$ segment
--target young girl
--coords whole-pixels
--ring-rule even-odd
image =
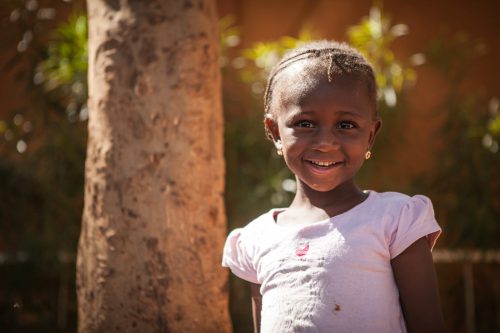
[[[442,332],[444,328],[438,297],[436,279],[430,252],[441,231],[435,220],[431,202],[426,196],[410,196],[393,192],[378,193],[370,190],[360,191],[353,178],[368,158],[381,124],[376,108],[376,86],[372,68],[361,54],[347,45],[334,42],[321,41],[310,43],[287,54],[275,67],[270,76],[265,96],[265,130],[296,179],[298,188],[290,207],[273,209],[249,223],[246,227],[232,231],[226,240],[222,265],[230,268],[235,275],[251,283],[255,331],[268,333],[299,332]]]

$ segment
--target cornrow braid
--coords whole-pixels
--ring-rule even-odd
[[[360,73],[365,77],[368,85],[370,97],[376,102],[376,89],[375,78],[372,66],[369,63],[357,50],[349,46],[345,43],[341,43],[323,40],[324,41],[316,41],[305,44],[287,53],[278,64],[274,66],[270,74],[264,96],[264,107],[265,117],[272,116],[271,108],[274,89],[277,81],[278,75],[295,63],[301,61],[312,59],[318,59],[323,61],[322,65],[326,67],[326,71],[328,82],[332,83],[334,75],[352,73]],[[272,140],[273,139],[266,126],[266,136]]]

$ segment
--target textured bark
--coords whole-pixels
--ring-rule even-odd
[[[152,0],[144,1],[88,0],[89,30],[89,134],[86,165],[85,201],[77,264],[77,285],[79,309],[79,332],[227,332],[231,330],[227,308],[227,275],[220,267],[225,228],[223,200],[224,163],[223,158],[223,128],[218,57],[218,34],[214,0],[182,1]]]

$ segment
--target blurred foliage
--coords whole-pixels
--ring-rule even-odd
[[[49,85],[52,91],[66,90],[68,86],[74,86],[75,82],[86,82],[86,71],[82,71],[82,58],[67,56],[82,45],[81,38],[74,40],[70,37],[81,35],[81,25],[75,24],[79,19],[73,19],[56,30],[54,38],[63,41],[64,47],[50,45],[48,53],[34,54],[39,64],[32,67],[33,82],[27,86],[29,97],[33,104],[26,104],[27,110],[16,110],[10,122],[2,120],[0,127],[3,132],[3,141],[1,146],[3,174],[6,179],[11,179],[12,186],[1,187],[1,198],[10,198],[16,205],[30,207],[21,214],[18,210],[5,208],[0,210],[1,221],[8,221],[13,225],[31,225],[31,227],[17,228],[19,232],[26,233],[25,237],[19,234],[17,239],[25,239],[33,243],[44,243],[42,247],[29,254],[35,256],[41,254],[56,258],[60,250],[74,252],[74,245],[78,236],[82,205],[83,175],[86,141],[86,133],[85,122],[74,122],[70,114],[66,113],[69,104],[86,99],[86,93],[77,94],[73,90],[63,95],[52,96],[46,92]],[[26,193],[37,193],[39,200],[33,200],[29,195],[12,198],[12,194],[20,191],[27,191]],[[8,244],[7,248],[33,248],[27,244],[17,242]],[[55,79],[48,80],[38,79],[42,72],[49,78],[57,78],[57,85]],[[70,67],[70,75],[62,77],[59,73]],[[57,50],[65,49],[63,58]],[[29,218],[25,218],[30,212],[34,214]],[[33,234],[27,233],[34,228]]]
[[[242,57],[245,61],[245,66],[241,72],[241,77],[244,82],[251,84],[252,91],[256,94],[261,95],[264,91],[267,79],[272,69],[279,61],[288,50],[298,47],[307,42],[317,39],[309,29],[302,29],[297,38],[289,36],[285,36],[275,41],[260,42],[249,48],[242,51]],[[245,60],[250,60],[250,63],[249,63]]]
[[[235,24],[235,16],[229,15],[220,19],[219,23],[220,39],[220,64],[222,69],[228,66],[229,57],[231,56],[231,50],[236,47],[240,44],[240,30]]]
[[[405,83],[413,82],[416,78],[416,73],[412,68],[405,66],[397,60],[391,48],[393,43],[397,38],[408,34],[409,28],[404,24],[391,25],[391,21],[389,16],[382,12],[381,7],[375,6],[370,9],[369,16],[363,18],[359,24],[349,28],[347,32],[349,43],[363,53],[368,59],[372,65],[376,74],[376,79],[380,100],[384,101],[387,106],[394,107],[397,102],[397,93],[401,92]],[[412,65],[419,65],[425,62],[425,57],[421,54],[415,54],[410,58]]]
[[[58,61],[49,57],[58,56],[61,64],[68,59],[63,60],[53,47],[47,52],[41,45],[40,36],[34,35],[30,38],[29,46],[18,48],[15,57],[8,63],[13,64],[21,62],[24,55],[32,64],[28,83],[20,82],[26,85],[28,102],[25,109],[15,110],[10,120],[1,120],[0,124],[2,164],[3,176],[13,185],[0,188],[1,197],[16,203],[13,207],[25,207],[29,209],[0,209],[1,221],[8,221],[13,225],[26,225],[26,228],[18,228],[18,233],[36,229],[33,234],[26,237],[19,235],[18,239],[25,239],[29,242],[44,243],[43,250],[51,248],[54,252],[36,250],[31,255],[44,254],[55,257],[60,249],[72,250],[78,234],[78,228],[81,211],[81,192],[83,188],[83,163],[85,154],[86,134],[84,123],[72,124],[64,111],[68,103],[66,99],[62,100],[60,96],[50,97],[40,79],[41,69],[51,77],[55,77]],[[10,15],[11,25],[21,24],[25,30],[29,27],[38,27],[38,20],[48,20],[47,13],[53,13],[55,9],[39,8],[37,1],[17,1],[20,6],[13,9]],[[79,33],[70,33],[78,26],[71,22],[56,30],[55,38],[63,37],[70,44],[74,36],[81,35],[81,26]],[[34,200],[29,196],[12,196],[20,191],[36,193],[39,200]],[[73,69],[67,80],[77,80],[86,75],[86,71],[74,76],[77,70]],[[8,248],[32,248],[27,244],[16,242],[16,245],[8,243]],[[78,69],[82,67],[80,59],[64,66]],[[77,49],[86,41],[74,40],[73,49]],[[73,226],[62,232],[55,226],[59,225],[64,229],[70,220]],[[21,34],[21,43],[25,40],[26,32]],[[67,233],[73,235],[68,239],[61,237]],[[26,219],[26,215],[31,212],[32,216]]]
[[[16,81],[12,83],[24,89],[23,100],[13,109],[4,111],[0,120],[0,178],[2,182],[0,189],[0,285],[4,286],[0,292],[0,331],[5,332],[59,332],[76,330],[76,301],[74,295],[74,265],[72,261],[78,237],[83,201],[84,164],[86,144],[86,122],[74,120],[66,110],[72,99],[61,94],[57,86],[49,92],[41,74],[51,74],[57,66],[42,68],[42,64],[65,62],[62,57],[71,57],[67,51],[60,52],[47,48],[47,38],[64,39],[69,43],[87,43],[81,39],[72,41],[73,35],[62,36],[59,31],[72,30],[66,23],[54,35],[50,34],[67,12],[79,7],[79,1],[40,2],[33,0],[13,0],[4,6],[7,17],[2,17],[2,26],[10,32],[0,46],[3,53],[9,57],[1,70],[3,74],[11,75]],[[80,68],[82,59],[79,65],[68,63],[67,68]],[[46,60],[56,55],[60,57],[59,62]],[[71,74],[65,77],[71,81],[75,70],[71,69]]]
[[[449,92],[443,104],[438,107],[435,113],[444,119],[435,139],[441,148],[437,158],[437,166],[435,172],[426,176],[422,183],[429,191],[434,200],[438,216],[444,225],[446,232],[443,236],[446,244],[451,247],[488,248],[495,248],[499,246],[500,234],[499,218],[500,214],[500,155],[498,151],[499,134],[498,130],[499,104],[498,98],[481,96],[476,92],[464,88],[464,82],[474,62],[479,60],[486,51],[485,47],[481,42],[475,41],[462,32],[452,37],[446,36],[437,36],[430,44],[426,53],[429,64],[438,69],[450,86]]]
[[[56,29],[49,45],[47,58],[40,63],[34,76],[34,80],[36,84],[42,84],[51,97],[65,108],[70,121],[77,121],[77,115],[80,120],[86,120],[88,116],[86,107],[87,93],[87,85],[88,49],[87,36],[88,32],[87,21],[87,17],[82,14],[74,14],[67,22]]]
[[[498,138],[500,137],[500,124],[499,99],[497,98],[492,98],[489,103],[490,117],[488,120],[487,128],[488,128],[489,135]],[[498,141],[494,141],[497,142],[496,146],[497,147],[492,150],[494,150],[498,151]]]

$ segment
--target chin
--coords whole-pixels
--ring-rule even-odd
[[[323,184],[319,185],[313,184],[312,186],[310,185],[309,187],[314,190],[318,192],[328,192],[336,188],[338,186],[326,186]]]

